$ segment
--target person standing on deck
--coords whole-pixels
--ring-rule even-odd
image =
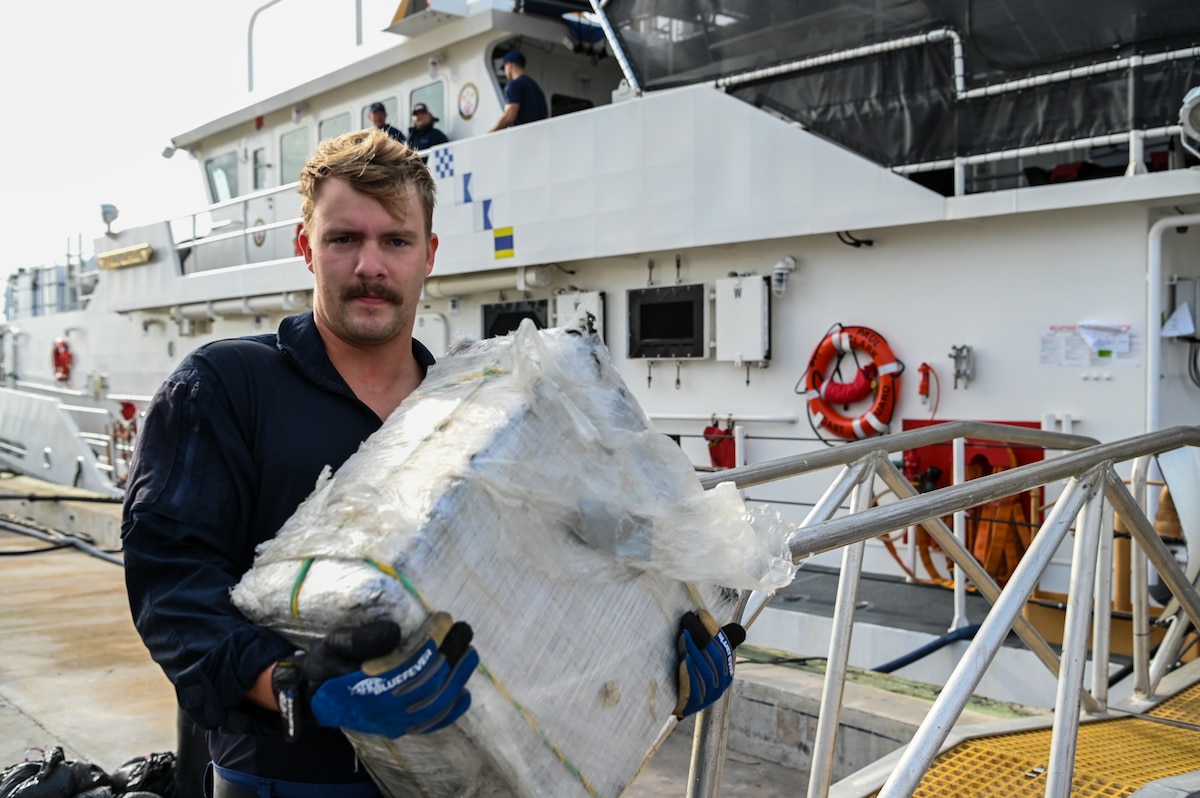
[[[512,50],[504,56],[502,63],[507,82],[504,89],[506,104],[502,115],[489,132],[493,132],[511,127],[541,120],[549,116],[548,107],[545,96],[541,88],[525,71],[526,59],[520,51]]]
[[[383,103],[375,102],[370,106],[369,113],[370,118],[375,128],[385,133],[392,139],[401,143],[406,143],[406,140],[402,132],[397,128],[387,123],[387,110]]]
[[[409,146],[418,151],[449,142],[447,135],[434,125],[440,120],[433,115],[426,104],[418,101],[412,108],[413,124],[409,131],[408,138]]]

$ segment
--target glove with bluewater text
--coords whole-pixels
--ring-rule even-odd
[[[332,631],[309,652],[298,652],[293,658],[276,663],[271,685],[278,701],[287,739],[295,740],[305,719],[320,725],[393,738],[408,734],[427,734],[454,723],[470,707],[470,693],[464,687],[480,661],[471,644],[473,633],[469,624],[454,621],[447,612],[434,612],[402,648],[400,628],[392,621],[382,621]]]
[[[678,669],[678,700],[673,713],[680,720],[711,705],[721,697],[733,681],[734,663],[734,649],[746,639],[745,628],[734,622],[720,627],[709,612],[703,609],[698,612],[687,611],[681,619],[678,646],[680,658]]]

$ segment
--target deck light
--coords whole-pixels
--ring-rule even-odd
[[[793,256],[787,255],[780,259],[773,267],[772,284],[772,292],[776,297],[781,297],[785,294],[787,290],[790,273],[794,271],[798,263]]]
[[[1180,122],[1182,129],[1180,140],[1184,147],[1196,157],[1200,159],[1200,152],[1187,142],[1189,138],[1200,143],[1200,85],[1189,90],[1184,97],[1180,112]]]
[[[102,204],[100,207],[102,219],[106,226],[105,234],[110,237],[114,235],[111,229],[111,224],[118,218],[119,212],[117,206],[110,204]]]

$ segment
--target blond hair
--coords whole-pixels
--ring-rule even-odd
[[[344,178],[354,189],[377,200],[394,219],[403,221],[410,186],[416,189],[425,215],[425,231],[427,238],[431,235],[433,213],[436,202],[436,186],[427,167],[415,151],[376,128],[350,133],[320,142],[315,152],[301,171],[299,191],[303,198],[302,215],[305,228],[309,229],[312,221],[317,193],[322,182],[329,178]]]

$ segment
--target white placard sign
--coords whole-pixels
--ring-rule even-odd
[[[1084,368],[1122,367],[1141,367],[1142,350],[1140,325],[1086,321],[1073,324],[1052,324],[1043,326],[1040,336],[1039,362],[1041,366]]]

